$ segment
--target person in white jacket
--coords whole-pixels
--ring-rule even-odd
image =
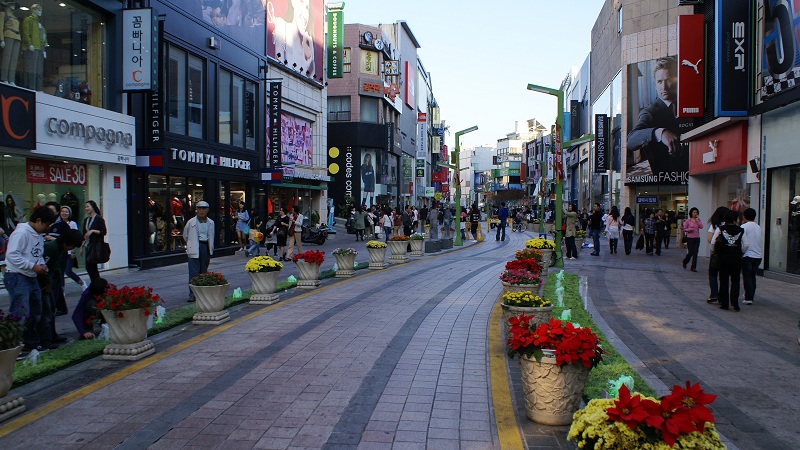
[[[37,275],[46,275],[48,270],[43,257],[44,240],[42,236],[56,219],[55,213],[47,207],[42,206],[36,209],[31,215],[28,223],[19,223],[9,238],[6,255],[6,273],[3,280],[9,296],[11,314],[21,317],[27,317],[23,338],[25,346],[24,351],[39,349],[40,340],[37,331],[37,324],[41,317],[42,301],[42,295],[37,279]]]
[[[186,241],[186,250],[188,258],[188,262],[189,280],[198,275],[207,272],[211,257],[213,254],[214,247],[215,225],[213,220],[208,218],[209,204],[205,201],[199,201],[196,205],[196,216],[187,221],[184,227],[184,237]],[[189,297],[187,302],[195,302],[194,294],[190,290]]]

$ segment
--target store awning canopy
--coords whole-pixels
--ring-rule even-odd
[[[290,183],[274,183],[269,186],[284,188],[295,188],[299,189],[318,190],[326,190],[328,186],[322,186],[302,184]]]

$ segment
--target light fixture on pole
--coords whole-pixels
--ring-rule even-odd
[[[543,93],[557,97],[557,111],[555,131],[551,137],[551,150],[555,155],[556,196],[555,205],[555,260],[554,267],[563,267],[563,263],[561,245],[563,236],[561,232],[562,212],[563,207],[562,202],[563,189],[561,173],[558,169],[560,163],[561,153],[561,132],[563,128],[563,111],[564,93],[560,90],[532,84],[528,84],[526,89],[538,92]]]
[[[460,139],[461,135],[477,130],[479,126],[473,126],[455,133],[455,149],[451,161],[455,166],[455,171],[457,179],[455,196],[456,202],[455,235],[456,235],[454,243],[455,246],[463,246],[460,229],[461,216],[460,218],[461,210],[460,164]]]

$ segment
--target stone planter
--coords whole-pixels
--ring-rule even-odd
[[[509,292],[521,292],[528,291],[533,293],[533,295],[539,295],[541,284],[527,284],[529,285],[521,284],[512,284],[502,281],[501,282],[503,289],[502,293]]]
[[[575,240],[575,245],[578,251],[580,251],[584,242],[585,238],[580,238],[576,237]]]
[[[14,394],[8,394],[13,383],[13,371],[16,359],[23,347],[22,345],[13,348],[0,351],[0,422],[17,415],[25,411],[24,399],[20,395]]]
[[[408,247],[408,241],[389,241],[388,244],[390,251],[389,263],[404,263],[408,261],[407,251]]]
[[[198,312],[193,315],[193,324],[200,325],[218,325],[230,320],[230,314],[225,308],[225,297],[229,284],[214,286],[195,286],[190,284],[190,288],[195,295]]]
[[[418,257],[423,256],[423,250],[424,240],[412,240],[414,239],[410,240],[411,252],[411,256],[413,256]]]
[[[313,289],[320,286],[319,273],[319,264],[315,263],[309,263],[299,259],[296,263],[299,271],[297,286],[300,289]]]
[[[542,254],[542,260],[541,264],[543,268],[543,269],[547,269],[548,267],[552,266],[553,262],[553,250],[551,249],[538,249]]]
[[[278,278],[280,274],[280,270],[276,271],[264,272],[248,272],[254,293],[250,297],[249,304],[264,305],[271,305],[279,301],[279,295],[275,293],[275,289]]]
[[[111,343],[103,349],[103,359],[133,361],[141,359],[155,352],[154,344],[147,338],[147,327],[148,317],[144,313],[144,309],[134,309],[122,311],[122,317],[118,317],[119,313],[108,310],[100,310],[108,326]]]
[[[386,268],[385,258],[386,248],[367,248],[370,260],[369,265],[369,269],[378,270]]]
[[[553,306],[543,307],[524,307],[512,306],[501,303],[501,307],[503,316],[503,322],[506,336],[509,336],[510,325],[509,320],[513,317],[518,317],[523,313],[527,316],[533,316],[530,322],[530,327],[533,328],[543,323],[548,323],[552,316]]]
[[[519,360],[525,399],[526,417],[537,423],[553,426],[566,426],[572,423],[573,414],[579,409],[583,389],[589,374],[590,369],[580,364],[570,364],[559,366],[555,363],[555,355],[544,354],[541,362],[537,362],[533,357],[522,356]]]
[[[432,253],[440,251],[440,241],[437,239],[432,239],[423,241],[424,243],[424,252],[427,253]]]
[[[342,255],[334,254],[338,268],[336,272],[335,277],[340,278],[347,278],[352,277],[355,273],[355,261],[356,255]]]

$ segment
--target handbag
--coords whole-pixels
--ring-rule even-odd
[[[636,250],[642,250],[644,247],[644,235],[641,235],[640,233],[640,235],[635,246]]]
[[[109,244],[104,241],[101,241],[94,245],[90,245],[86,258],[87,263],[92,264],[100,264],[108,262],[110,259],[111,250]]]

